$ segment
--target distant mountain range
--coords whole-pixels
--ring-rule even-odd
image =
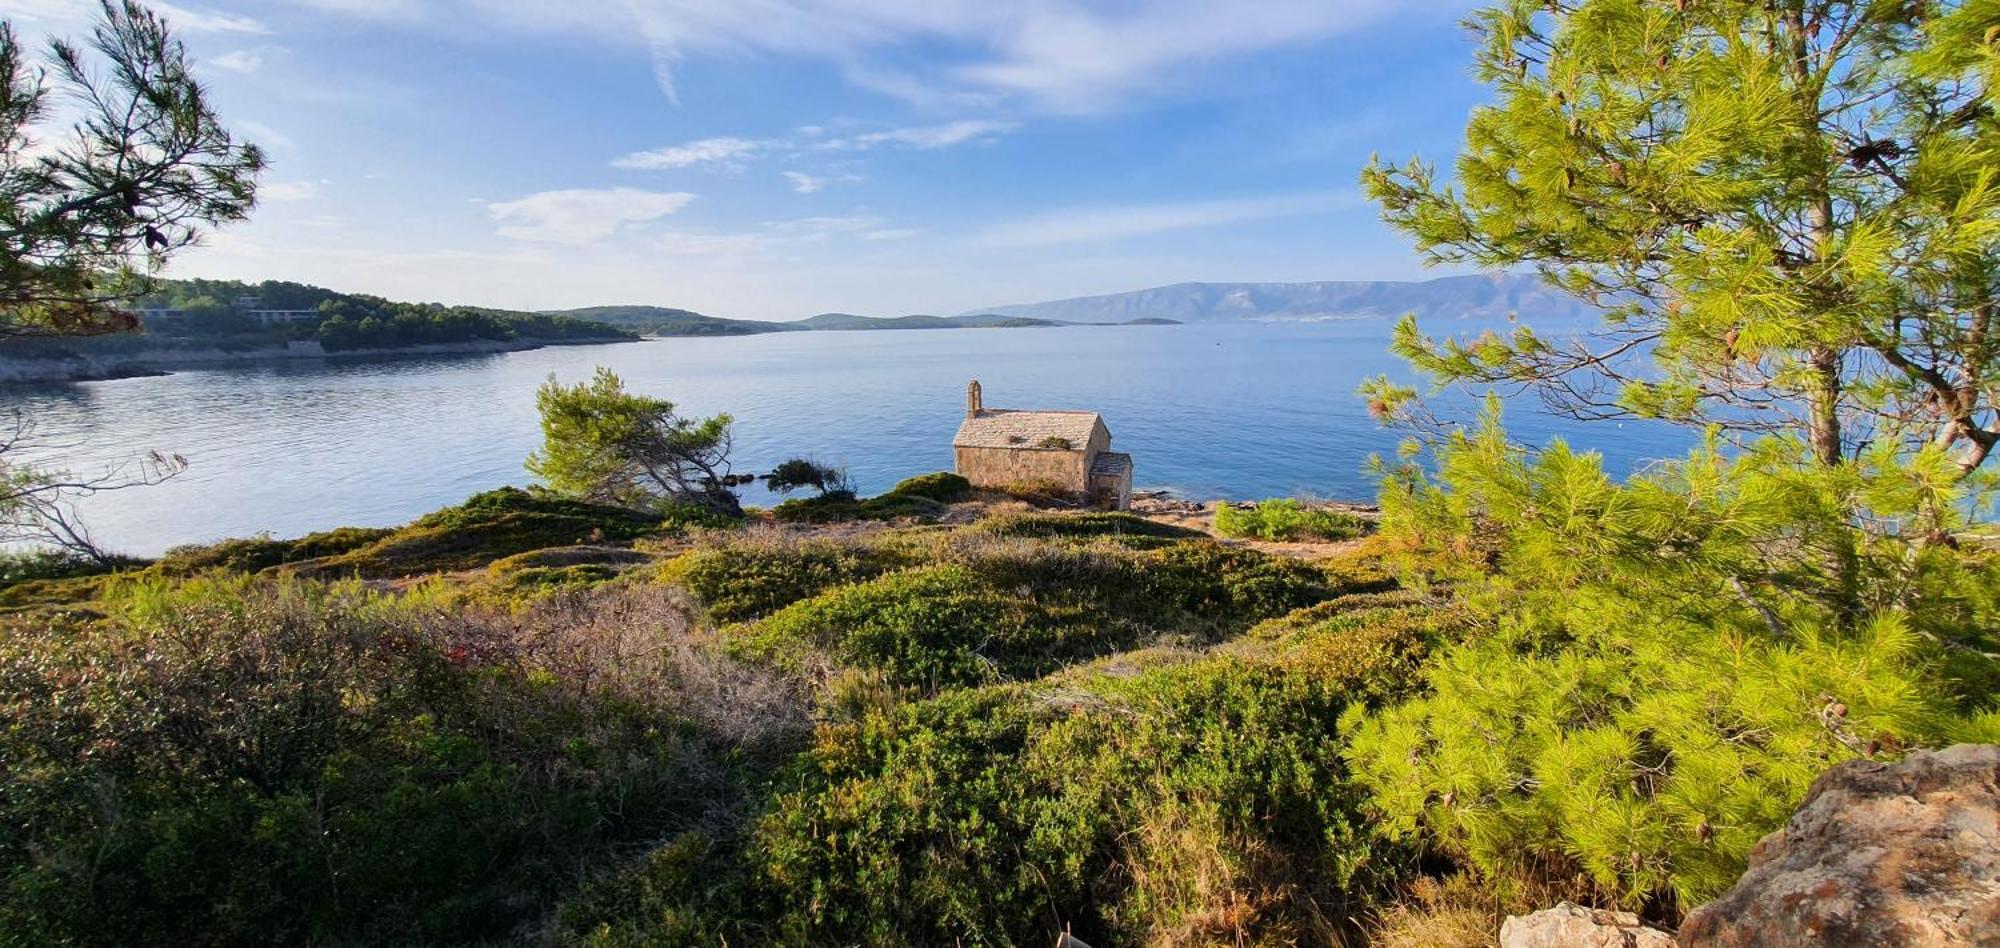
[[[987,307],[972,312],[985,316],[1015,317],[1065,323],[1117,323],[1156,318],[1188,323],[1287,322],[1357,319],[1394,319],[1413,312],[1421,319],[1501,320],[1516,313],[1524,319],[1563,319],[1595,316],[1598,310],[1528,274],[1491,274],[1406,282],[1185,283],[1123,293],[1044,302]]]
[[[1072,324],[1062,321],[984,313],[973,313],[956,316],[913,315],[900,317],[871,317],[842,313],[827,313],[801,320],[780,322],[721,318],[679,309],[648,306],[609,306],[560,311],[548,315],[560,315],[659,336],[731,336],[806,331],[924,330],[1002,328],[1051,328]],[[1176,321],[1165,319],[1126,320],[1132,325],[1169,325]]]

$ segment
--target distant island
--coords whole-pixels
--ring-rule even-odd
[[[1558,320],[1599,316],[1597,308],[1543,283],[1538,274],[1496,273],[1415,281],[1334,281],[1291,283],[1185,283],[1106,295],[986,307],[973,311],[977,319],[1016,318],[1068,323],[1129,323],[1151,318],[1188,323],[1296,322],[1397,318],[1413,313],[1423,320],[1455,320],[1500,321],[1515,315],[1532,320]]]
[[[896,317],[874,317],[843,313],[825,313],[796,321],[765,321],[715,317],[683,309],[651,306],[607,306],[558,311],[544,314],[594,322],[652,336],[669,337],[736,336],[791,332],[1048,328],[1079,325],[1118,325],[1155,326],[1179,324],[1178,320],[1156,317],[1137,318],[1106,322],[1072,321],[1005,315],[994,313],[972,313],[955,316],[915,315]]]

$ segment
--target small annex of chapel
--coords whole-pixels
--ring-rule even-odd
[[[1133,463],[1130,455],[1110,451],[1111,434],[1097,412],[993,409],[984,408],[981,385],[976,379],[968,385],[966,415],[953,441],[956,471],[977,487],[997,488],[1023,484],[1052,484],[1114,510],[1128,510],[1132,499]]]

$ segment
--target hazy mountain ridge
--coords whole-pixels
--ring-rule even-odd
[[[1442,278],[1425,281],[1335,281],[1292,283],[1183,283],[1128,292],[1042,302],[983,307],[969,312],[1066,322],[1099,323],[1161,318],[1191,323],[1286,322],[1344,319],[1394,319],[1410,312],[1425,320],[1452,319],[1500,320],[1514,314],[1529,319],[1585,318],[1598,312],[1585,302],[1544,284],[1538,276],[1526,274],[1493,274]]]

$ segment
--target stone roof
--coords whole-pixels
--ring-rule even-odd
[[[982,410],[965,418],[953,441],[954,447],[999,448],[1083,451],[1100,420],[1098,413],[1085,411]],[[1050,439],[1059,439],[1069,443],[1068,449],[1045,446]]]
[[[1110,452],[1102,452],[1093,459],[1091,472],[1092,476],[1122,477],[1131,469],[1132,459],[1131,454]]]

